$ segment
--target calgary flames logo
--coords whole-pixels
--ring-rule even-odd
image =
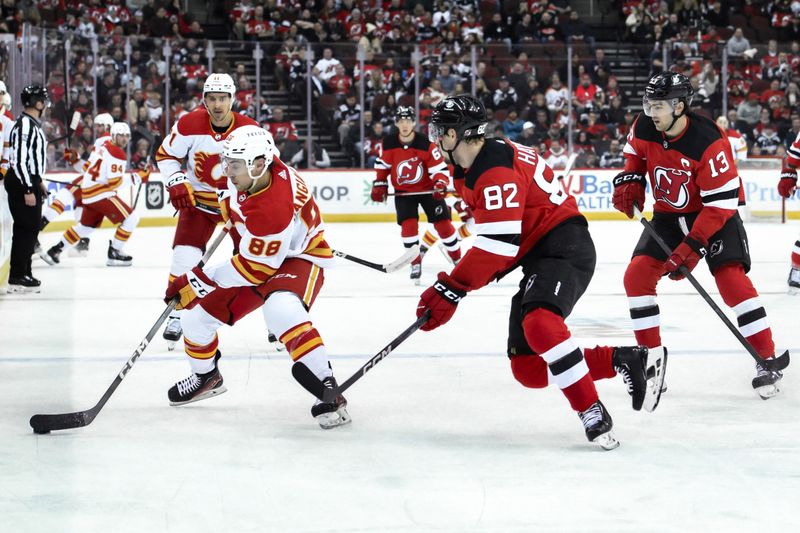
[[[419,182],[423,176],[423,171],[418,157],[414,157],[400,162],[397,166],[397,185],[410,185]]]
[[[688,171],[661,167],[656,167],[654,171],[655,184],[654,193],[654,197],[656,201],[662,201],[677,209],[682,209],[689,203],[689,194],[687,185],[691,176]]]
[[[212,154],[205,152],[196,152],[194,155],[194,171],[196,178],[200,181],[219,189],[225,189],[227,185],[225,176],[222,175],[221,160],[220,155],[216,153]]]

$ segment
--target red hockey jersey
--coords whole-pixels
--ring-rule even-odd
[[[515,268],[521,259],[538,242],[554,228],[568,219],[582,216],[573,197],[564,191],[551,169],[534,149],[503,139],[488,139],[469,169],[455,168],[454,180],[455,188],[474,215],[476,239],[473,245],[451,273],[452,277],[472,290],[482,287],[501,273]]]
[[[711,119],[689,112],[687,128],[677,137],[669,138],[657,129],[650,118],[642,114],[637,117],[627,139],[624,151],[626,161],[625,170],[648,175],[655,202],[653,211],[667,213],[700,213],[692,228],[693,236],[706,242],[736,212],[737,206],[744,203],[744,191],[727,135]]]
[[[382,143],[382,154],[376,161],[374,165],[379,179],[389,179],[395,190],[402,192],[419,192],[432,190],[434,182],[438,179],[438,175],[442,175],[449,183],[450,177],[447,166],[442,157],[440,150],[423,135],[416,133],[411,143],[402,143],[396,133],[385,138]]]

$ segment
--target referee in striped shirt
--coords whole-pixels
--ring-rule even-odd
[[[9,281],[9,292],[39,292],[41,282],[32,276],[31,261],[38,235],[42,211],[42,203],[47,194],[47,190],[43,180],[46,168],[46,140],[41,124],[42,116],[50,103],[46,88],[39,85],[29,85],[23,89],[20,100],[24,110],[15,123],[10,133],[9,162],[9,169],[4,179],[10,210],[13,220]]]

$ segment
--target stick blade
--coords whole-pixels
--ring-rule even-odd
[[[35,434],[47,434],[54,430],[60,430],[77,428],[87,426],[93,419],[93,417],[89,417],[86,412],[73,412],[75,413],[57,414],[37,414],[31,417],[29,423]]]
[[[771,370],[776,371],[780,371],[784,370],[788,366],[790,362],[790,358],[788,350],[779,356],[772,359],[762,360],[760,364],[764,365]]]
[[[297,361],[292,366],[292,374],[296,381],[305,389],[314,396],[320,400],[327,403],[333,402],[338,393],[337,390],[327,388],[323,383],[304,363]]]
[[[79,124],[81,119],[81,115],[79,111],[75,111],[72,116],[69,128],[74,131],[76,130]]]
[[[420,253],[420,245],[415,245],[410,248],[401,256],[392,262],[385,265],[384,268],[385,272],[390,273],[394,272],[404,267],[412,262]]]

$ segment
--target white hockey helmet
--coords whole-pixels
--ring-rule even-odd
[[[203,94],[204,98],[207,93],[213,93],[217,92],[230,94],[231,100],[235,99],[236,89],[233,78],[229,75],[224,73],[212,73],[207,78],[203,87]]]
[[[100,125],[105,126],[110,129],[115,123],[113,116],[108,113],[102,113],[97,115],[94,119],[94,125]]]
[[[255,125],[247,125],[234,130],[226,139],[223,145],[222,158],[223,171],[227,175],[230,165],[243,163],[246,167],[249,177],[255,180],[261,178],[273,161],[276,150],[274,140],[271,133],[267,130]],[[264,158],[265,162],[264,170],[258,176],[251,174],[258,158]]]
[[[128,124],[125,122],[114,122],[111,127],[110,132],[112,136],[117,135],[124,135],[131,136],[131,131]]]
[[[7,93],[7,89],[6,84],[2,81],[0,79],[0,93],[5,94]]]

